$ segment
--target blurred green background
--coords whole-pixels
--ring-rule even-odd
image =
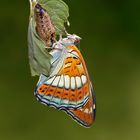
[[[140,138],[140,0],[119,0],[115,1],[107,0],[65,0],[70,9],[70,19],[71,27],[67,30],[71,33],[75,33],[82,37],[81,46],[81,50],[87,63],[96,94],[97,102],[97,115],[95,124],[90,129],[86,129],[80,126],[64,113],[55,109],[44,106],[37,102],[33,94],[38,77],[34,78],[31,77],[28,61],[27,34],[28,21],[29,17],[29,4],[28,0],[15,0],[11,1],[1,1],[0,8],[0,75],[1,73],[0,82],[0,140],[38,140],[42,139],[49,140],[55,140],[57,139],[64,140],[139,140]]]

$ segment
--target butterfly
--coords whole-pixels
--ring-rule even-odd
[[[49,76],[42,75],[41,74],[35,90],[35,95],[38,100],[42,103],[46,105],[51,106],[64,111],[69,115],[77,122],[81,125],[89,128],[95,119],[96,109],[95,96],[90,78],[87,70],[86,65],[81,53],[78,49],[76,45],[79,41],[80,39],[78,36],[74,35],[70,35],[66,38],[61,39],[55,44],[54,45],[52,50],[50,53],[52,56],[51,65],[52,65]]]

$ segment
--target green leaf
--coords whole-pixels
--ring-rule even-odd
[[[47,76],[48,74],[49,76],[49,72],[50,70],[51,64],[50,62],[52,57],[47,51],[45,48],[45,44],[44,43],[40,38],[36,32],[35,27],[36,26],[34,18],[31,18],[29,23],[28,34],[28,39],[29,55],[29,60],[31,71],[32,76],[43,74]]]
[[[67,5],[61,0],[38,0],[38,3],[41,4],[42,7],[47,10],[48,13],[56,30],[56,34],[58,35],[63,34],[65,34],[65,28],[64,23],[67,22],[68,22],[69,13],[69,9]]]

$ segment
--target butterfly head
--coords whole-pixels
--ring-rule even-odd
[[[78,36],[74,34],[72,36],[70,33],[70,36],[69,34],[67,38],[75,41],[76,40],[81,40],[81,37]]]
[[[80,45],[80,41],[82,38],[74,34],[73,35],[69,35],[68,38],[68,39],[72,41],[74,45],[79,46]]]
[[[54,45],[55,47],[57,43],[57,46],[59,43],[59,48],[66,47],[67,46],[72,45],[76,45],[76,46],[81,43],[80,42],[81,38],[78,36],[74,34],[73,35],[69,35],[65,38],[60,39],[55,45]],[[62,47],[60,47],[60,46],[61,46]]]

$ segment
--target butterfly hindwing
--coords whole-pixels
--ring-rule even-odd
[[[88,75],[86,71],[85,70],[86,68],[83,60],[81,60],[80,56],[81,54],[75,46],[69,46],[65,49],[67,50],[65,54],[64,59],[62,56],[63,62],[60,66],[56,65],[57,69],[57,73],[56,73],[52,75],[50,73],[50,77],[46,77],[46,78],[43,83],[39,84],[35,92],[36,96],[43,102],[48,105],[51,105],[57,108],[77,108],[82,106],[87,103],[89,97],[88,92],[89,88],[88,81]],[[58,69],[59,66],[59,71]]]

